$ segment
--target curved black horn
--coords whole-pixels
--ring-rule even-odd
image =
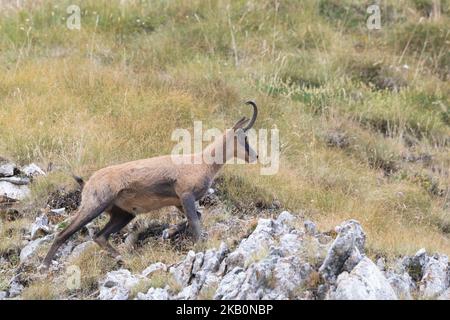
[[[245,104],[251,105],[253,108],[253,115],[248,125],[244,128],[242,129],[245,131],[249,130],[254,124],[256,120],[258,113],[258,111],[256,103],[253,101],[247,101]]]

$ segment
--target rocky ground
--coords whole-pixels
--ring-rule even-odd
[[[219,248],[200,252],[189,251],[184,260],[174,265],[169,266],[161,263],[152,264],[140,274],[132,274],[126,268],[110,272],[99,283],[100,288],[99,299],[128,299],[133,289],[142,281],[152,278],[154,274],[162,273],[172,276],[174,284],[156,288],[152,287],[137,293],[135,299],[200,299],[204,298],[223,299],[390,299],[450,299],[448,257],[439,254],[431,255],[421,249],[414,256],[400,258],[391,266],[387,267],[382,258],[374,262],[364,254],[365,234],[359,223],[354,220],[345,221],[336,228],[337,235],[335,239],[318,231],[312,221],[305,221],[303,226],[295,228],[296,217],[284,210],[276,219],[260,219],[254,231],[232,251],[223,242]]]
[[[307,300],[326,299],[450,299],[450,270],[447,256],[440,254],[431,254],[422,249],[414,255],[388,259],[380,257],[373,261],[365,252],[366,235],[360,223],[355,220],[344,221],[332,231],[321,232],[312,221],[306,220],[300,215],[279,209],[277,204],[269,214],[263,214],[248,232],[243,232],[235,243],[221,241],[214,247],[203,250],[190,250],[181,261],[169,264],[161,262],[152,263],[141,272],[132,272],[125,266],[116,266],[97,279],[97,287],[92,296],[78,298],[151,300],[156,299],[303,299]],[[79,201],[79,191],[67,193],[59,191],[50,197],[48,205],[23,232],[18,263],[12,264],[11,255],[3,254],[0,258],[0,274],[8,276],[7,285],[0,292],[0,299],[21,299],[23,290],[33,281],[60,277],[62,271],[74,267],[73,261],[84,252],[95,245],[88,237],[96,230],[94,225],[88,226],[84,235],[70,241],[62,247],[55,260],[49,274],[41,275],[36,271],[41,259],[42,249],[50,243],[57,231],[67,220]],[[3,218],[13,214],[15,204],[29,195],[29,185],[37,175],[45,175],[44,171],[34,164],[21,168],[3,159],[0,163],[0,210]],[[168,224],[153,222],[133,225],[116,240],[124,245],[133,246],[146,237],[160,238]],[[252,217],[212,223],[206,230],[203,241],[207,241],[215,230],[223,234],[227,228],[242,228],[251,225]],[[210,214],[221,209],[220,198],[212,191],[201,204],[208,208]],[[72,278],[76,287],[77,278]],[[75,264],[75,277],[78,270]]]

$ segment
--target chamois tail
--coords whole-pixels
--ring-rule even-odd
[[[73,174],[72,175],[72,176],[75,180],[80,186],[80,187],[82,190],[85,184],[85,181],[80,177]]]

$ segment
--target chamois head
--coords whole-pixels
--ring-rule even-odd
[[[258,160],[258,155],[250,146],[248,140],[248,130],[252,127],[256,120],[258,112],[256,104],[252,101],[245,102],[253,107],[253,115],[250,121],[244,117],[237,122],[231,129],[226,130],[222,137],[217,139],[204,150],[203,153],[209,161],[212,156],[212,162],[218,164],[225,164],[229,159],[237,158],[249,163]]]
[[[249,146],[247,134],[249,129],[251,129],[255,122],[258,114],[258,110],[255,102],[251,101],[247,101],[246,104],[253,106],[253,115],[250,121],[245,117],[239,120],[227,134],[227,157],[230,156],[228,153],[233,152],[232,157],[238,158],[250,163],[256,161],[258,157],[257,153]],[[248,123],[244,128],[244,126],[248,121]],[[233,141],[233,143],[229,142]]]

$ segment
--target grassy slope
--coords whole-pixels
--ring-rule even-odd
[[[17,11],[5,11],[0,18],[0,154],[24,163],[34,161],[61,169],[35,184],[34,200],[39,199],[58,184],[70,183],[69,173],[73,171],[86,176],[105,165],[171,152],[170,134],[175,127],[191,128],[194,120],[204,120],[204,126],[226,128],[247,111],[241,101],[254,97],[261,109],[257,127],[280,129],[282,152],[280,172],[274,176],[260,176],[256,166],[230,166],[223,173],[224,189],[232,201],[269,203],[275,199],[294,212],[303,211],[327,230],[348,217],[360,220],[368,234],[368,244],[373,253],[396,254],[411,253],[421,247],[450,254],[449,238],[450,220],[448,207],[450,112],[449,58],[450,46],[448,1],[442,1],[443,14],[438,21],[421,17],[427,14],[427,1],[384,1],[382,7],[383,30],[368,32],[365,25],[367,1],[145,1],[129,1],[122,7],[118,1],[82,1],[82,31],[65,29],[65,9],[71,1],[48,2],[38,1]],[[348,142],[344,148],[331,147],[326,143],[329,131],[344,133]],[[386,76],[408,85],[399,92],[381,89]],[[405,162],[404,155],[432,154],[430,162]]]

